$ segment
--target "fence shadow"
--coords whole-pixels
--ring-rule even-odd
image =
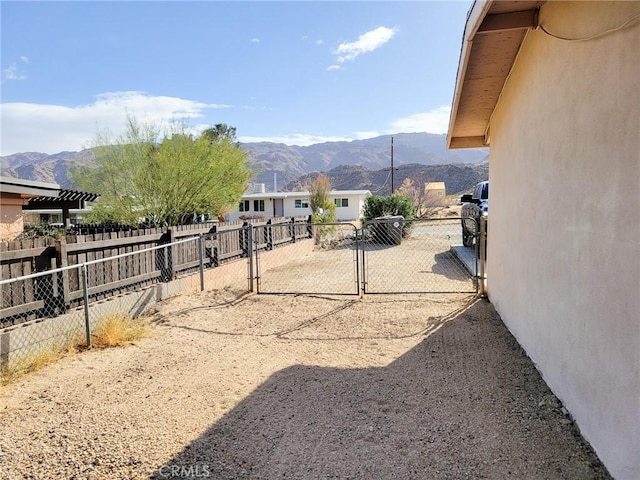
[[[296,365],[277,372],[176,456],[156,471],[154,479],[179,478],[187,472],[204,474],[215,479],[330,478],[533,478],[606,478],[606,470],[589,462],[589,451],[574,427],[566,422],[557,402],[529,360],[488,303],[480,300],[463,312],[443,323],[414,348],[387,366],[351,369]]]
[[[460,259],[453,253],[449,250],[444,252],[437,253],[434,255],[435,263],[432,268],[433,273],[444,276],[450,280],[467,281],[469,280],[469,273]]]

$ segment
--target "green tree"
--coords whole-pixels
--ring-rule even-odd
[[[330,200],[329,196],[331,188],[330,179],[324,175],[319,175],[316,180],[309,185],[308,189],[310,193],[309,205],[312,211],[312,221],[315,223],[331,223],[336,221],[336,205]]]
[[[184,125],[175,127],[160,138],[160,129],[154,124],[141,124],[132,118],[128,118],[126,132],[114,139],[108,134],[99,135],[96,139],[96,167],[78,167],[71,173],[71,180],[78,188],[100,194],[99,202],[88,220],[99,222],[112,222],[136,225],[143,221],[152,226],[165,226],[190,223],[195,215],[207,214],[216,216],[238,202],[246,188],[252,172],[247,162],[247,155],[234,142],[235,128],[226,128],[227,135],[206,135],[194,136],[188,133]]]
[[[221,123],[207,129],[202,132],[202,136],[208,139],[212,143],[225,139],[229,139],[233,143],[237,145],[236,138],[236,128]]]

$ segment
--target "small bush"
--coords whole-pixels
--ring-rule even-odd
[[[363,220],[366,222],[382,216],[396,216],[400,215],[407,219],[411,219],[415,217],[415,211],[410,197],[398,194],[388,196],[370,196],[366,198],[363,211]]]

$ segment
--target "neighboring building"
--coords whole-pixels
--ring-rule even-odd
[[[40,182],[6,177],[0,177],[0,241],[9,241],[14,239],[22,232],[24,227],[23,206],[27,205],[30,198],[41,196],[53,196],[57,195],[60,189],[60,185],[51,183]]]
[[[98,196],[97,194],[61,189],[61,185],[7,177],[0,177],[0,240],[6,241],[15,239],[23,230],[26,218],[31,222],[59,223],[63,225],[70,225],[73,213],[77,215],[86,209],[85,202],[95,200]]]
[[[488,296],[510,331],[518,340],[614,477],[621,479],[640,479],[640,22],[640,2],[475,1],[467,18],[448,136],[449,148],[490,147],[491,208],[488,241]]]
[[[305,192],[273,192],[249,193],[243,195],[238,207],[225,216],[225,220],[232,221],[237,220],[242,217],[250,217],[263,216],[267,217],[300,216],[309,216],[312,212],[309,206],[309,191]],[[336,216],[338,221],[346,221],[360,219],[366,197],[370,196],[371,192],[367,190],[349,190],[341,191],[331,190],[329,196],[336,206]]]
[[[438,207],[445,206],[446,202],[446,187],[444,182],[427,182],[424,187],[425,189],[425,207]]]

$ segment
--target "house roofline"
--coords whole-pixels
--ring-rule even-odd
[[[490,143],[488,132],[491,117],[510,74],[527,32],[538,26],[538,11],[546,0],[476,0],[468,12],[464,31],[447,135],[447,148],[468,148],[487,147]]]

